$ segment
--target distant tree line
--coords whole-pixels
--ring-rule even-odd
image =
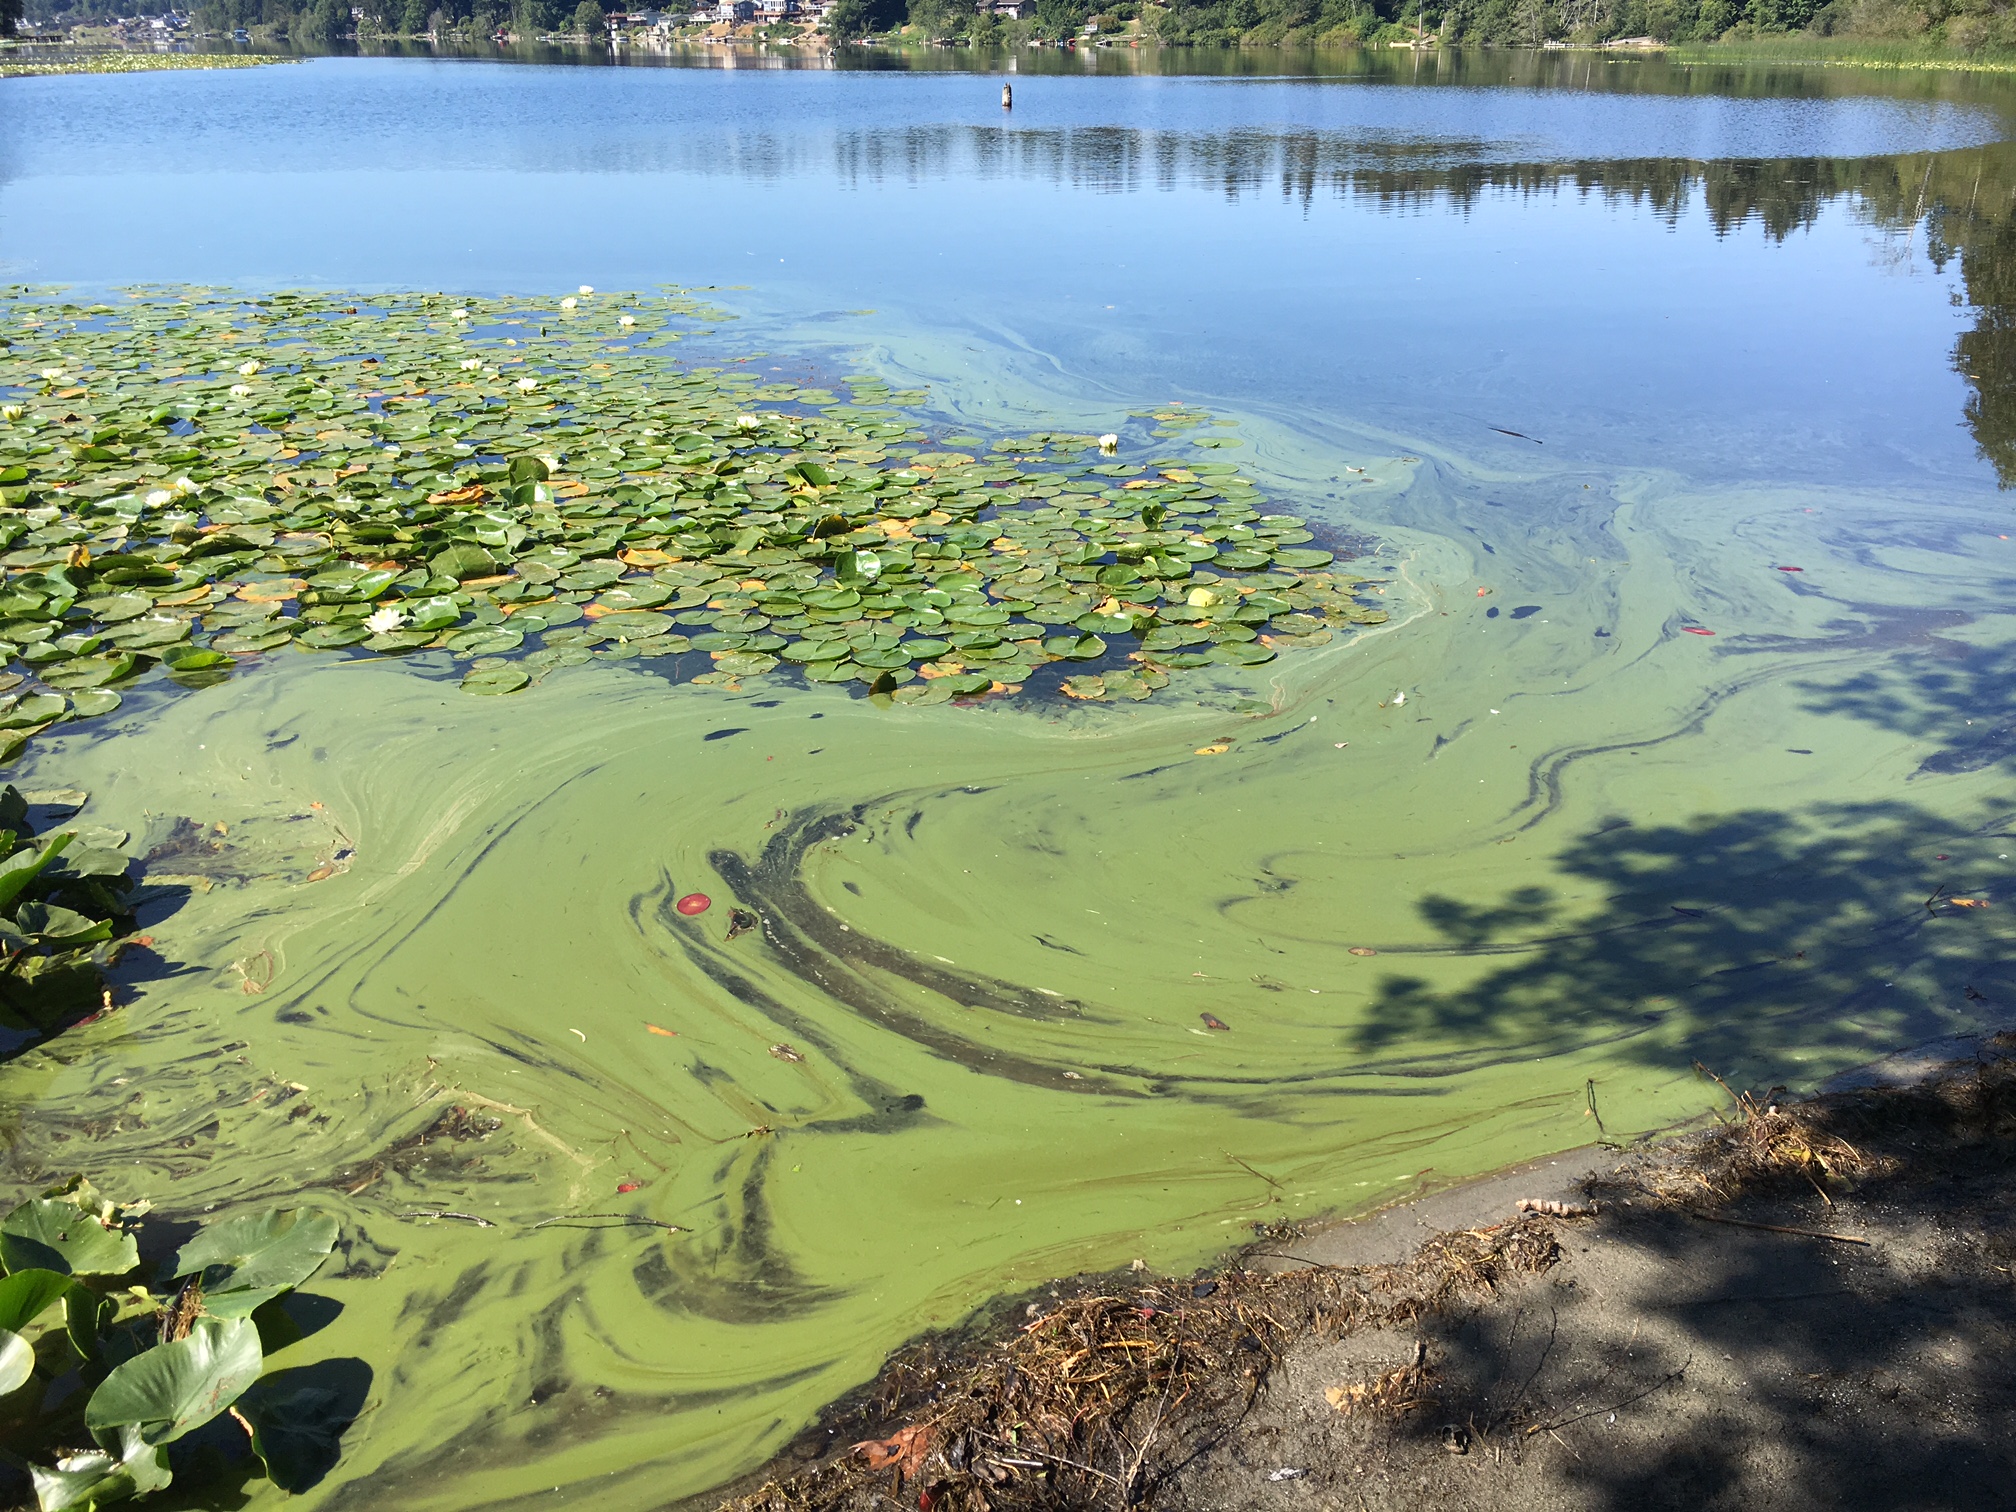
[[[1138,18],[1140,31],[1152,40],[1181,45],[1377,45],[1429,36],[1451,45],[1537,46],[1552,41],[1596,42],[1643,35],[1667,42],[1737,38],[1798,32],[1879,40],[1921,39],[1965,49],[2016,45],[2016,7],[2007,0],[1435,0],[1239,0],[1122,0],[1108,5],[1079,0],[1038,0],[1034,21],[1010,21],[977,12],[972,0],[907,0],[907,14],[898,18],[894,0],[844,0],[847,34],[890,29],[901,19],[928,37],[979,41],[1074,35],[1090,24],[1098,31],[1119,31]]]
[[[197,27],[210,32],[257,31],[263,39],[284,40],[307,46],[327,46],[352,35],[377,35],[486,37],[502,30],[526,36],[566,33],[597,35],[606,32],[607,16],[600,0],[408,0],[199,0],[192,14]],[[62,26],[88,25],[167,7],[164,0],[29,0],[29,11],[39,23]],[[24,0],[0,0],[0,18],[21,14]],[[690,7],[683,0],[656,8],[684,11]],[[361,20],[352,17],[353,3],[364,12]]]

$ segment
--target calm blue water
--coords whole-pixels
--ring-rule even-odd
[[[1127,404],[1178,393],[1241,406],[1333,409],[1423,444],[1519,456],[1498,425],[1590,463],[1743,470],[1766,461],[1779,476],[1984,476],[1958,420],[1966,390],[1947,358],[1963,315],[1912,219],[1877,226],[1840,179],[1916,176],[1924,154],[1991,150],[2003,127],[1993,100],[1615,92],[1648,77],[1612,63],[1583,88],[1431,85],[1359,78],[1018,75],[1013,115],[998,108],[998,74],[699,68],[598,69],[450,61],[325,59],[271,69],[149,77],[12,80],[0,94],[0,269],[17,279],[538,289],[594,285],[749,285],[729,302],[798,340],[936,353],[939,369],[967,348]]]

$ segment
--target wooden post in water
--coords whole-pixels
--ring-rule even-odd
[[[1001,93],[1001,104],[1003,109],[1013,109],[1012,85],[1004,82]]]

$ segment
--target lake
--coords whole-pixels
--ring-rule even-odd
[[[282,1363],[363,1360],[373,1404],[308,1506],[433,1508],[658,1507],[754,1469],[904,1341],[1055,1276],[1114,1267],[1194,1267],[1274,1224],[1353,1210],[1600,1138],[1625,1141],[1726,1105],[1720,1085],[1804,1087],[1898,1047],[2007,1020],[2011,998],[2007,773],[2016,754],[2016,551],[2003,479],[2016,479],[2016,89],[1992,76],[1679,66],[1596,55],[970,54],[799,56],[748,49],[593,68],[567,58],[328,57],[264,69],[0,82],[0,279],[97,295],[135,285],[532,298],[673,286],[708,305],[667,358],[814,388],[881,379],[941,455],[1035,432],[1114,433],[1126,463],[1228,465],[1368,579],[1386,620],[1250,669],[1209,667],[1137,704],[1025,695],[915,708],[779,670],[731,686],[585,657],[510,698],[468,698],[450,655],[261,654],[207,688],[141,678],[118,714],[40,734],[9,775],[22,786],[75,788],[150,861],[152,959],[119,1012],[17,1053],[0,1071],[17,1190],[75,1171],[178,1218],[306,1199],[340,1217],[342,1251],[306,1289],[328,1302]],[[688,929],[669,900],[699,889],[717,905]]]

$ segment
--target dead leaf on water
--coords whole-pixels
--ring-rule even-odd
[[[1348,953],[1354,956],[1363,957],[1375,956],[1378,952],[1373,947],[1349,947]]]

